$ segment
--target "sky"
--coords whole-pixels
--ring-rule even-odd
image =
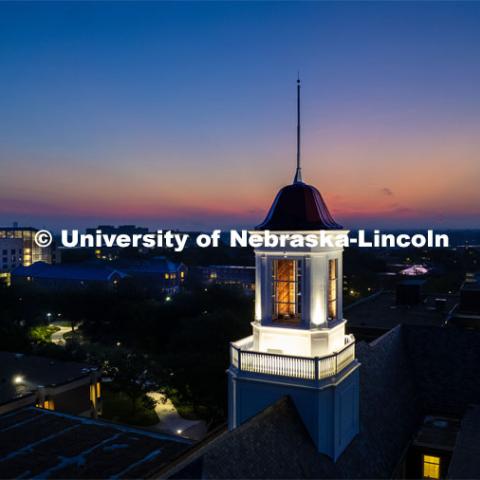
[[[315,2],[165,3],[94,2],[0,3],[0,225],[21,224],[54,229],[129,223],[157,228],[211,229],[252,227],[263,220],[279,188],[293,181],[296,143],[296,77],[299,70],[302,81],[302,168],[304,182],[317,186],[338,223],[354,228],[480,228],[480,2]]]

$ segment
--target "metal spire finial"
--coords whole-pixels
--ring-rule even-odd
[[[297,160],[296,171],[294,179],[294,183],[302,183],[300,156],[301,150],[301,141],[300,118],[300,79],[298,74],[297,81]]]

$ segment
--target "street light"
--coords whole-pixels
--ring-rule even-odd
[[[13,377],[13,383],[17,385],[22,384],[24,381],[24,377],[21,375],[17,375]]]

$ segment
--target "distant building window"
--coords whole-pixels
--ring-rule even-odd
[[[90,400],[92,404],[93,407],[96,408],[97,404],[101,397],[101,387],[100,382],[97,382],[93,384],[90,384]]]
[[[4,256],[8,254],[8,252],[5,248],[4,250],[3,248],[2,253]]]
[[[49,398],[50,399],[45,399],[43,403],[38,403],[35,405],[39,408],[42,408],[48,410],[55,410],[55,407],[53,399]]]
[[[333,259],[329,261],[328,284],[328,315],[329,319],[337,319],[337,288],[338,266],[338,259]]]
[[[423,455],[423,478],[438,479],[440,478],[440,458],[435,456]]]
[[[282,259],[273,261],[273,318],[280,321],[285,320],[294,320],[299,321],[301,317],[301,263],[296,260]]]

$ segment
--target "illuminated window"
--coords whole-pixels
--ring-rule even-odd
[[[185,272],[183,271],[181,271],[180,274],[181,279],[184,279],[185,276]]]
[[[44,403],[38,403],[37,402],[36,407],[49,410],[55,410],[55,407],[53,399],[46,399],[42,402]]]
[[[96,407],[97,402],[96,385],[94,384],[90,384],[90,400],[94,408]]]
[[[423,478],[440,479],[440,458],[435,456],[423,455]]]
[[[164,278],[168,280],[170,278],[168,273],[165,273],[164,276]]]
[[[337,319],[337,285],[338,267],[338,263],[337,259],[332,259],[334,260],[329,260],[328,285],[328,315],[329,319]]]
[[[276,320],[294,320],[299,321],[301,314],[301,273],[300,262],[293,260],[283,259],[281,260],[274,260],[273,265],[273,318]]]

